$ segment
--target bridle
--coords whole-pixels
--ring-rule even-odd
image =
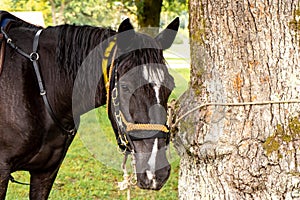
[[[135,151],[133,143],[134,140],[148,139],[155,138],[162,138],[166,140],[166,145],[168,145],[170,140],[170,133],[169,129],[166,125],[160,124],[138,124],[127,121],[125,117],[120,108],[120,101],[118,79],[118,64],[115,64],[117,48],[116,40],[115,38],[110,41],[104,53],[102,61],[102,71],[104,83],[106,90],[107,114],[109,115],[110,111],[112,111],[113,119],[116,123],[117,127],[117,130],[115,130],[119,147],[124,155],[124,158],[121,167],[123,171],[124,180],[118,183],[119,188],[122,190],[127,189],[127,194],[130,193],[130,187],[137,183],[136,164]],[[131,154],[131,163],[133,170],[133,174],[129,175],[126,168],[126,164],[129,154]],[[142,136],[139,135],[141,131],[147,133]],[[108,64],[109,58],[111,58],[111,62],[109,66]],[[106,72],[109,67],[109,74]],[[140,136],[135,136],[136,133]]]
[[[105,48],[104,56],[102,60],[102,70],[104,82],[106,90],[107,98],[107,112],[109,115],[109,111],[112,110],[113,119],[114,119],[117,125],[117,130],[118,144],[121,150],[132,152],[134,150],[132,141],[137,140],[146,139],[165,138],[167,146],[170,140],[170,133],[169,129],[166,125],[162,124],[147,124],[133,123],[128,121],[122,112],[120,105],[120,101],[118,79],[118,66],[119,65],[115,64],[116,56],[117,49],[116,38],[110,41],[106,49]],[[111,62],[108,67],[108,59],[111,58]],[[145,134],[140,135],[140,132],[145,132]],[[109,66],[109,73],[107,73],[107,69]]]

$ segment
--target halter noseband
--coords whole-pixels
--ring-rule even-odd
[[[110,99],[111,97],[111,104],[114,108],[113,115],[115,120],[118,127],[118,137],[122,143],[118,145],[122,149],[133,150],[132,140],[136,140],[156,138],[165,138],[168,145],[169,141],[169,130],[167,126],[162,124],[143,124],[137,123],[139,124],[128,122],[126,119],[120,108],[119,96],[118,92],[117,73],[117,66],[114,65],[114,61],[116,56],[117,47],[116,43],[116,39],[113,39],[108,45],[104,52],[104,56],[102,60],[102,70],[107,96],[106,103],[107,101],[107,114],[109,111],[108,106],[109,108]],[[112,54],[110,67],[108,75],[107,72],[108,60],[111,54]],[[111,92],[110,87],[113,80],[115,84]],[[139,132],[145,132],[143,133]]]

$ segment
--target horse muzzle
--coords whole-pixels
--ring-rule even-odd
[[[168,179],[170,175],[171,167],[172,166],[168,165],[163,168],[153,171],[149,169],[145,169],[145,171],[140,173],[137,173],[137,186],[142,189],[156,190],[160,190],[164,185]]]
[[[166,153],[165,138],[154,138],[156,139],[134,140],[133,141],[135,152],[134,154],[136,167],[137,184],[140,188],[145,189],[160,190],[165,183],[169,179],[171,167],[166,157]]]

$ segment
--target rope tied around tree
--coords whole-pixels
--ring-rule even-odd
[[[300,103],[300,100],[298,99],[293,99],[289,100],[269,101],[245,102],[231,103],[216,103],[212,102],[208,103],[204,103],[190,110],[178,117],[175,116],[175,120],[172,119],[174,119],[173,117],[176,110],[175,106],[178,101],[176,100],[172,101],[169,105],[168,107],[169,107],[168,113],[169,115],[168,124],[170,128],[170,130],[174,130],[178,125],[180,121],[181,121],[186,117],[195,112],[202,109],[203,108],[211,106],[225,106],[229,107],[246,106],[250,106],[257,105],[259,106],[277,104],[293,104]],[[174,120],[174,124],[173,122]]]

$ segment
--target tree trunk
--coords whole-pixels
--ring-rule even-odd
[[[156,1],[150,0],[136,0],[135,3],[135,4],[137,8],[137,17],[138,23],[141,28],[148,27],[153,27],[150,29],[142,29],[147,33],[153,36],[155,36],[158,32],[158,28],[160,24],[160,16],[162,4],[162,0],[154,0]]]
[[[55,4],[54,0],[49,0],[49,1],[51,5],[52,20],[52,23],[55,27],[57,24],[56,15],[56,11]]]
[[[300,16],[299,7],[299,1],[279,0],[274,2],[267,0],[258,1],[252,0],[244,1],[222,0],[189,0],[190,18],[191,72],[191,81],[189,89],[180,100],[177,106],[177,113],[179,117],[196,106],[205,103],[232,103],[274,101],[296,99],[300,99],[300,81],[299,20]],[[179,199],[186,199],[293,199],[300,199],[300,105],[296,103],[286,104],[277,104],[234,106],[206,106],[181,120],[178,125],[174,143],[181,157],[179,185]]]
[[[60,24],[64,23],[64,16],[65,4],[65,0],[62,0],[60,6],[58,18],[58,23]]]

